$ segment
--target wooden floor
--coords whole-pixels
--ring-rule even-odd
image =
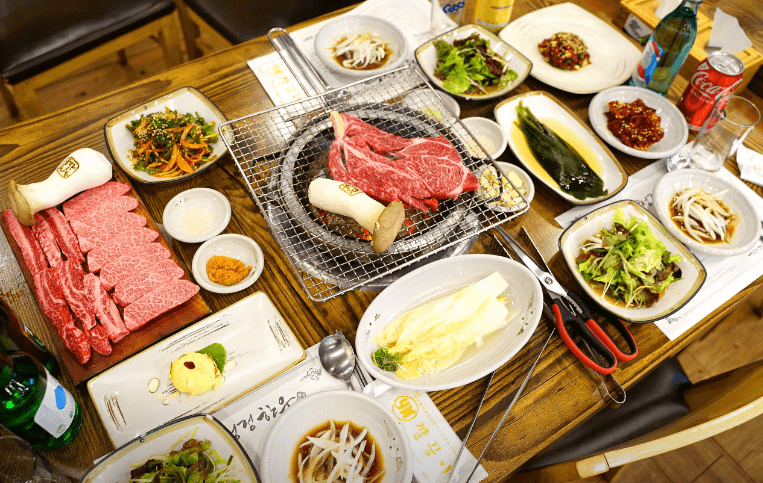
[[[763,416],[743,426],[692,446],[626,467],[616,478],[617,483],[666,483],[763,482]],[[694,382],[763,358],[763,344],[759,343],[758,330],[763,319],[757,307],[748,304],[717,325],[711,332],[684,351],[679,358]],[[41,89],[38,93],[45,108],[51,111],[106,93],[115,88],[161,71],[166,66],[157,45],[150,41],[145,41],[128,49],[128,65],[120,65],[116,56],[105,59],[61,81]],[[0,129],[18,122],[10,116],[6,105],[0,105]],[[605,483],[607,479],[600,477],[583,480],[587,483]]]

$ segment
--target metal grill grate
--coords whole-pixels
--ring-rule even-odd
[[[360,226],[349,218],[319,211],[308,202],[307,187],[315,177],[330,177],[327,162],[329,148],[334,139],[330,116],[331,110],[351,114],[387,132],[407,138],[445,136],[456,148],[468,169],[477,175],[492,164],[488,154],[447,107],[418,71],[410,67],[404,67],[296,102],[226,122],[219,128],[231,153],[274,237],[287,256],[304,289],[313,301],[323,301],[348,291],[389,283],[389,279],[418,264],[435,253],[446,256],[489,228],[505,222],[527,211],[529,206],[521,193],[511,199],[512,206],[498,204],[502,191],[492,197],[481,190],[475,193],[463,193],[455,200],[441,201],[437,210],[424,213],[408,207],[406,223],[391,247],[381,255],[373,252]]]

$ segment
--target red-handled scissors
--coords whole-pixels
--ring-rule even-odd
[[[498,231],[527,268],[537,277],[544,289],[544,312],[555,321],[561,337],[565,344],[580,361],[593,370],[601,374],[611,374],[616,367],[618,360],[629,361],[637,357],[638,348],[635,340],[623,323],[614,316],[606,316],[602,322],[597,322],[590,310],[580,296],[573,291],[567,291],[557,281],[547,266],[543,268],[504,230],[498,227]],[[624,352],[602,324],[609,325],[618,332],[629,348]],[[586,348],[596,354],[592,359],[576,342],[581,340]]]

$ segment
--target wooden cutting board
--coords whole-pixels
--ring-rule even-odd
[[[112,343],[112,353],[106,357],[92,351],[90,360],[84,365],[79,363],[60,338],[57,329],[43,311],[43,317],[52,336],[59,360],[69,373],[74,383],[78,384],[111,367],[209,314],[212,312],[199,292],[193,298],[129,334],[117,343]],[[170,256],[185,272],[183,279],[193,281],[187,269],[180,261],[150,215],[135,191],[132,190],[125,195],[137,198],[139,203],[134,212],[145,217],[147,221],[146,227],[159,232],[159,238],[155,241],[170,249]],[[26,265],[21,252],[9,230],[4,216],[0,216],[0,224],[16,258],[42,312],[40,303],[36,296],[32,274]],[[129,179],[115,166],[113,180],[133,186]]]

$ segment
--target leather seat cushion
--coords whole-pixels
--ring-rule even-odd
[[[273,27],[287,27],[306,20],[352,5],[359,3],[359,0],[228,0],[222,2],[214,0],[186,0],[186,4],[190,8],[220,34],[233,44],[238,44],[266,34]]]
[[[171,13],[175,7],[173,0],[69,0],[64,2],[48,0],[0,0],[0,75],[13,84],[46,70],[105,42]]]
[[[626,392],[626,402],[616,408],[607,407],[561,438],[544,451],[526,463],[520,471],[527,471],[567,461],[577,460],[600,453],[657,429],[689,413],[689,409],[681,394],[691,385],[676,359],[668,358],[653,371]]]

